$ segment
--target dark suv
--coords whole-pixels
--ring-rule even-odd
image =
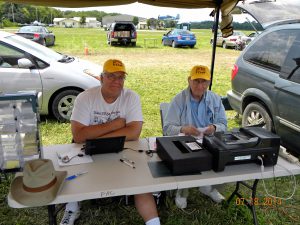
[[[295,21],[291,22],[286,21],[271,27],[263,32],[242,52],[233,68],[231,77],[232,89],[227,93],[228,99],[232,108],[242,115],[242,126],[254,125],[258,125],[263,127],[278,134],[281,138],[283,146],[292,151],[300,155],[300,55],[300,23]]]
[[[120,44],[136,46],[137,36],[136,28],[132,22],[123,21],[119,21],[111,24],[108,29],[107,36],[107,43],[111,45],[112,46],[116,44]]]

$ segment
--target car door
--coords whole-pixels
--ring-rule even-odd
[[[107,43],[110,43],[111,41],[111,34],[113,31],[113,25],[111,24],[107,29]]]
[[[177,41],[178,37],[179,34],[178,34],[177,30],[173,30],[170,34],[170,44],[171,46],[173,41]]]
[[[278,109],[278,113],[277,118],[279,122],[278,130],[278,134],[282,137],[282,142],[289,142],[290,147],[295,148],[299,148],[300,144],[300,138],[299,140],[300,130],[300,65],[300,30],[286,30],[285,33],[290,34],[286,39],[287,42],[293,42],[293,44],[289,50],[285,61],[282,67],[280,77],[275,81],[276,97],[276,102]]]
[[[53,37],[51,33],[45,28],[44,27],[40,29],[42,29],[42,32],[45,36],[46,41],[47,45],[51,45],[53,42]]]
[[[172,31],[170,31],[166,34],[165,38],[166,36],[165,41],[165,42],[167,45],[171,45],[172,42],[171,37]]]
[[[34,68],[31,69],[27,68],[21,68],[18,64],[18,59],[28,59],[32,61],[27,53],[8,44],[0,41],[0,57],[8,64],[4,67],[0,66],[0,86],[1,84],[0,90],[5,93],[12,93],[22,91],[30,91],[34,90],[41,93],[43,88],[39,70]],[[41,98],[39,101],[39,106],[42,106]]]

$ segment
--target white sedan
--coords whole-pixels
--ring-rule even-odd
[[[0,31],[0,93],[15,93],[21,91],[29,91],[33,90],[39,92],[39,108],[40,114],[52,114],[58,121],[68,121],[70,118],[74,101],[77,95],[84,90],[95,86],[100,85],[99,76],[103,68],[96,64],[73,57],[61,54],[41,45],[14,34]]]
[[[224,48],[235,48],[237,44],[237,40],[240,38],[243,42],[247,43],[251,41],[251,38],[245,35],[243,32],[239,31],[234,31],[232,35],[226,38],[223,38],[221,33],[218,33],[217,38],[216,46],[222,46]],[[211,45],[213,42],[213,36],[210,41]]]

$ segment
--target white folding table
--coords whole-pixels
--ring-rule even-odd
[[[254,163],[243,164],[226,166],[223,172],[205,171],[198,175],[169,176],[153,178],[147,162],[155,162],[160,161],[159,157],[155,154],[151,157],[144,152],[149,149],[148,143],[145,138],[137,141],[130,141],[125,143],[125,148],[130,148],[117,153],[92,155],[93,162],[89,163],[64,167],[59,167],[56,152],[61,152],[67,150],[80,149],[83,145],[75,144],[68,144],[48,146],[42,149],[42,158],[51,159],[56,170],[66,170],[69,175],[75,174],[82,171],[88,171],[88,173],[78,177],[73,180],[65,182],[61,191],[53,202],[49,203],[48,207],[49,221],[49,225],[57,225],[56,218],[58,210],[55,205],[69,202],[126,195],[131,195],[143,193],[178,189],[228,183],[233,182],[237,182],[237,186],[229,201],[236,195],[239,197],[238,189],[241,181],[254,180],[253,185],[249,187],[252,189],[252,197],[255,198],[257,184],[260,179],[273,177],[273,167],[265,167],[262,178],[260,166]],[[295,174],[300,174],[300,166],[292,164],[279,157],[278,163],[274,168],[276,177],[291,175],[288,171],[279,166],[283,166]],[[15,201],[9,192],[8,199],[9,206],[13,208],[22,208],[27,207]],[[125,157],[135,162],[135,169],[121,162],[120,158]],[[257,223],[255,208],[255,204],[248,203],[252,213],[255,225]],[[133,151],[135,150],[143,150],[143,152]]]

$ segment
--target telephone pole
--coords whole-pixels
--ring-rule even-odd
[[[38,19],[38,12],[37,7],[35,7],[36,9],[36,21],[39,22]]]
[[[11,3],[12,16],[13,24],[15,22],[14,15],[13,3]]]

